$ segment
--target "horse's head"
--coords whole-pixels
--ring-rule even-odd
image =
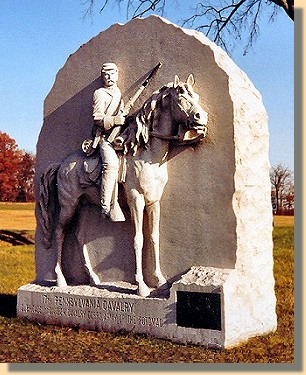
[[[192,89],[195,82],[192,74],[191,73],[185,82],[180,81],[179,77],[175,75],[175,79],[173,83],[172,98],[172,105],[171,110],[174,121],[179,124],[178,135],[182,141],[188,141],[198,139],[205,137],[207,130],[208,114],[201,106],[199,102],[199,95]]]
[[[130,117],[128,122],[124,131],[115,141],[115,146],[118,150],[124,148],[125,152],[132,149],[134,155],[139,145],[142,144],[147,145],[151,136],[168,141],[173,141],[183,144],[196,142],[205,137],[207,130],[207,124],[208,116],[199,103],[199,96],[193,89],[194,79],[191,73],[186,82],[181,82],[177,76],[175,76],[175,81],[164,86],[159,90],[155,92],[148,98],[140,109]]]

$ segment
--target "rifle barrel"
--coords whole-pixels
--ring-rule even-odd
[[[149,82],[156,73],[161,66],[162,64],[160,61],[153,69],[146,79],[143,83],[142,86],[146,87],[147,86]]]
[[[128,114],[131,109],[138,98],[144,90],[149,83],[150,81],[157,72],[160,67],[161,67],[162,63],[160,61],[152,70],[145,80],[141,85],[136,92],[129,100],[125,107],[125,112]]]

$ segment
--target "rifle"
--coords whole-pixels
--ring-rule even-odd
[[[152,70],[144,81],[133,96],[129,99],[127,103],[124,107],[123,114],[123,116],[127,116],[137,100],[148,85],[151,80],[155,75],[162,64],[160,61]],[[113,129],[111,133],[108,138],[108,142],[112,143],[116,137],[119,133],[122,125],[118,125],[113,128]]]

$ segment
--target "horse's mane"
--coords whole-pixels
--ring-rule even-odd
[[[129,144],[130,147],[135,149],[141,144],[146,145],[149,140],[149,132],[154,129],[157,123],[160,116],[161,111],[163,104],[163,100],[167,97],[174,87],[173,83],[169,83],[153,93],[144,103],[141,108],[132,115],[128,121],[128,125],[122,135],[125,140],[125,144]]]
[[[149,141],[149,131],[154,129],[156,125],[156,121],[160,114],[160,110],[162,107],[162,103],[165,97],[167,97],[173,87],[173,83],[169,83],[169,84],[154,92],[151,97],[147,99],[141,108],[134,114],[134,118],[138,128],[138,132],[142,137],[145,144]]]

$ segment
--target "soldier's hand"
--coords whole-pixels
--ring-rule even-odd
[[[103,129],[104,125],[104,124],[103,120],[94,120],[94,125],[99,128]]]
[[[114,116],[114,125],[123,125],[125,121],[125,116],[122,115],[122,114],[118,114],[120,115]]]

